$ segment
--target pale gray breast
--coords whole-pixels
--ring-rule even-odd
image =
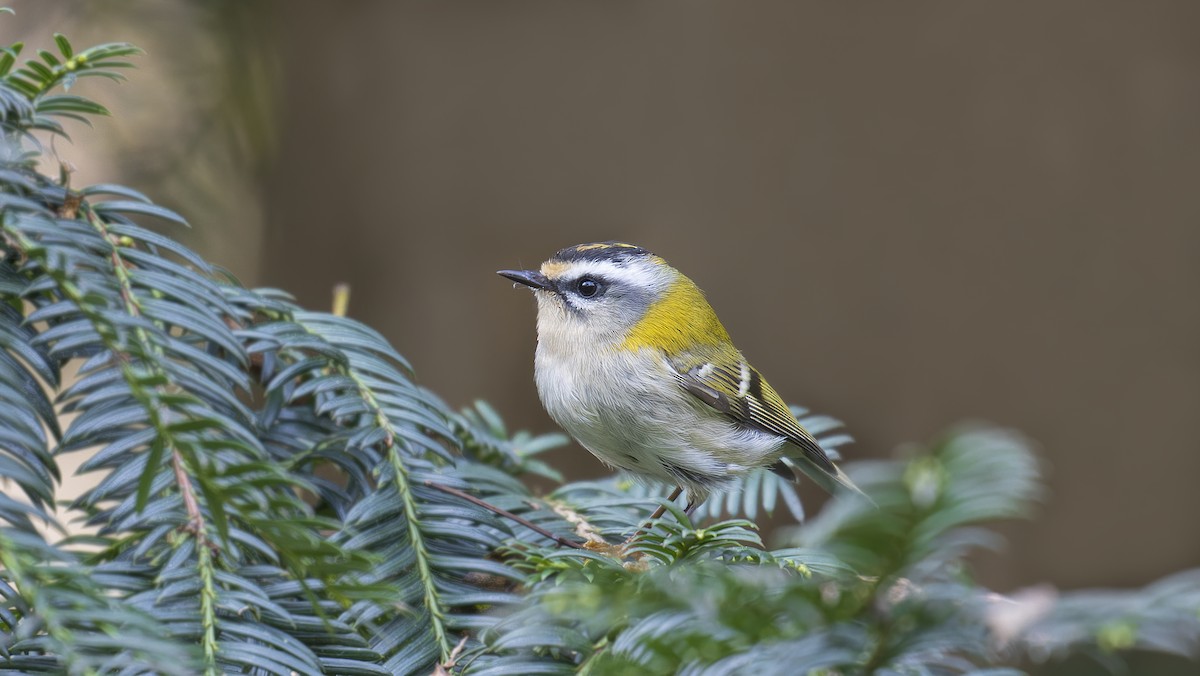
[[[607,349],[601,354],[580,350],[556,351],[552,342],[540,341],[537,353],[537,385],[542,402],[550,415],[569,433],[609,464],[628,468],[630,462],[625,455],[638,453],[647,442],[656,439],[661,443],[663,434],[673,434],[678,422],[679,407],[687,404],[666,373],[656,373],[662,367],[647,355]]]

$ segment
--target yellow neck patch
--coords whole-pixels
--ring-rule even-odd
[[[727,332],[699,288],[690,280],[680,274],[675,282],[662,297],[651,305],[638,323],[633,326],[622,345],[622,349],[636,351],[642,348],[655,348],[663,350],[670,356],[696,347],[728,343],[730,339]]]

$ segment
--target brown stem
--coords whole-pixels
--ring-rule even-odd
[[[558,536],[526,519],[476,497],[457,489],[427,480],[424,485],[448,494],[458,497],[518,523],[535,532],[563,546],[579,549],[585,548],[581,544]]]
[[[189,478],[183,466],[182,458],[178,450],[172,449],[172,464],[176,480],[180,488],[188,519],[187,529],[193,534],[201,545],[209,548],[215,556],[219,552],[219,547],[207,537],[204,527],[203,516]]]
[[[67,189],[63,204],[58,210],[58,214],[61,218],[73,220],[77,217],[83,198],[82,194]]]

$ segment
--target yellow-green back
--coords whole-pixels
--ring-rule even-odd
[[[623,349],[634,351],[647,347],[657,348],[672,356],[698,347],[728,344],[730,339],[728,334],[698,286],[685,276],[676,271],[676,279],[660,298],[651,304],[640,321],[633,326],[622,345]]]

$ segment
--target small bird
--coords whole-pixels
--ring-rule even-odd
[[[794,482],[802,472],[829,492],[860,492],[795,417],[777,393],[739,351],[698,286],[656,254],[635,245],[610,241],[577,245],[560,250],[537,270],[500,270],[498,274],[533,290],[538,306],[535,378],[540,398],[549,415],[578,442],[607,465],[670,484],[687,491],[689,515],[713,492],[755,468],[764,467]]]

